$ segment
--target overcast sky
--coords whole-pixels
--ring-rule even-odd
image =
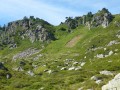
[[[16,20],[21,19],[25,16],[30,17],[28,16],[33,16],[38,17],[47,21],[51,23],[52,24],[57,25],[61,22],[65,20],[65,17],[70,16],[80,16],[84,14],[85,14],[90,11],[94,13],[103,8],[108,8],[110,12],[114,13],[112,14],[120,13],[120,0],[0,0],[0,25],[7,24],[8,22]]]

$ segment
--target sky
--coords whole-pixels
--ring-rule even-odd
[[[72,16],[70,17],[81,16],[85,14],[86,14],[91,11],[92,12],[94,13],[103,8],[107,8],[111,13],[115,14],[119,14],[120,12],[120,0],[0,0],[0,25],[3,25],[8,23],[9,22],[21,19],[25,16],[29,17],[30,16],[40,17],[38,18],[43,19],[54,25],[58,25],[59,24],[65,20],[65,17]]]

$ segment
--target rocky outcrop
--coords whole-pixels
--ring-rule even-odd
[[[115,79],[112,79],[112,80],[107,83],[109,84],[107,84],[103,86],[102,85],[102,90],[120,90],[120,73],[118,74],[113,78]]]
[[[104,8],[103,9],[98,11],[97,13],[93,14],[90,12],[89,11],[87,15],[85,15],[78,17],[73,18],[69,17],[66,18],[65,24],[69,25],[68,26],[68,29],[73,29],[79,26],[80,25],[86,25],[89,29],[89,31],[92,27],[103,26],[101,27],[106,28],[110,23],[113,19],[113,15],[107,10],[109,9]],[[71,28],[72,27],[74,28]]]
[[[17,54],[13,56],[13,61],[16,61],[16,59],[20,59],[28,57],[32,55],[40,52],[40,50],[30,48],[26,50]]]
[[[0,45],[10,45],[8,46],[12,49],[17,47],[21,40],[28,39],[29,39],[31,43],[34,43],[35,41],[44,42],[48,42],[55,39],[54,35],[53,31],[54,33],[54,29],[52,28],[53,26],[47,22],[43,20],[38,18],[33,18],[35,17],[31,18],[31,17],[29,18],[25,17],[21,20],[19,20],[8,23],[8,25],[4,25],[4,28],[3,26],[2,31],[0,37]]]
[[[33,43],[36,41],[39,41],[44,42],[45,41],[49,41],[49,40],[54,38],[50,32],[49,32],[44,28],[40,25],[37,25],[36,29],[34,30],[27,30],[22,36],[23,39],[25,39],[25,37],[28,37],[32,44]]]
[[[112,16],[110,13],[103,13],[103,15],[96,15],[93,17],[92,24],[93,26],[97,26],[102,25],[103,28],[106,28],[109,24],[111,22]]]

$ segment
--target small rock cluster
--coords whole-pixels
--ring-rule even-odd
[[[60,68],[62,69],[59,70],[70,70],[68,71],[73,70],[79,70],[84,66],[86,62],[78,62],[73,59],[67,59],[64,61],[64,65],[66,66]],[[59,66],[58,65],[58,67],[59,67]]]
[[[115,52],[111,51],[108,51],[110,52],[106,55],[102,54],[97,54],[97,56],[95,57],[100,58],[104,58],[110,56]]]
[[[92,75],[91,80],[94,80],[96,84],[99,84],[103,81],[101,79],[95,76],[93,76]]]
[[[119,42],[115,40],[112,41],[111,40],[107,46],[111,46],[115,44],[120,44],[120,42]]]

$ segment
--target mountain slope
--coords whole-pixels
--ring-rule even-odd
[[[70,20],[70,23],[68,19],[65,23],[63,23],[58,26],[51,26],[51,25],[47,28],[52,27],[52,30],[56,30],[53,32],[49,32],[57,39],[54,39],[50,38],[50,43],[43,42],[37,41],[33,42],[33,43],[29,41],[29,39],[25,40],[22,40],[20,45],[18,47],[10,49],[9,47],[5,47],[4,49],[0,51],[0,79],[1,77],[0,85],[1,85],[0,89],[3,90],[86,90],[90,89],[97,90],[101,90],[101,87],[104,85],[118,73],[120,72],[120,29],[119,31],[120,26],[119,24],[120,19],[120,15],[114,15],[112,19],[113,20],[108,19],[109,23],[105,28],[103,25],[104,19],[99,19],[101,20],[94,24],[96,24],[100,22],[97,26],[92,24],[91,25],[90,29],[87,24],[81,24],[77,26],[76,26],[78,22],[74,21],[74,19]],[[97,18],[100,14],[99,18],[103,17],[100,15],[107,12],[101,12],[93,15],[92,17],[98,15]],[[87,20],[92,20],[91,18]]]

